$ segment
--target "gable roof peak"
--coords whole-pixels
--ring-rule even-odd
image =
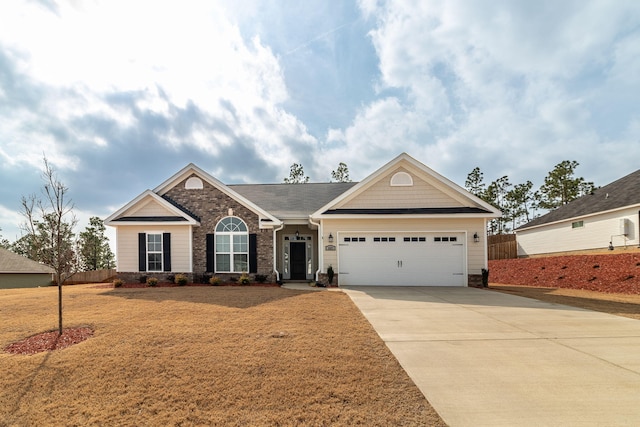
[[[316,217],[331,209],[340,203],[352,197],[368,188],[380,179],[385,174],[392,170],[401,163],[407,163],[420,173],[430,177],[444,186],[450,189],[455,196],[487,211],[491,217],[496,217],[501,216],[501,212],[491,205],[470,193],[466,190],[414,158],[405,152],[403,152],[364,179],[314,213],[311,217]]]

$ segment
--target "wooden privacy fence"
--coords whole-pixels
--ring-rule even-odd
[[[488,259],[491,260],[508,259],[517,258],[517,243],[515,234],[502,234],[500,235],[496,235],[488,236]]]
[[[108,282],[116,276],[116,269],[102,269],[104,270],[99,270],[80,272],[76,273],[64,282],[64,284],[70,284],[93,283]]]

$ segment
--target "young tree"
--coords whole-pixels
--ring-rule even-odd
[[[351,182],[351,180],[349,176],[349,172],[348,168],[346,164],[342,162],[340,162],[338,167],[337,170],[332,171],[331,173],[332,179],[338,182]]]
[[[57,177],[54,170],[45,157],[43,177],[44,185],[42,191],[44,198],[33,195],[26,197],[22,196],[22,213],[25,219],[23,229],[26,233],[25,245],[30,258],[44,263],[53,268],[55,278],[58,288],[58,324],[59,334],[62,335],[62,283],[76,271],[76,255],[74,249],[74,234],[73,230],[77,222],[73,212],[74,204],[67,199],[68,189]]]
[[[544,209],[553,209],[566,204],[584,195],[591,193],[595,188],[593,182],[587,182],[581,177],[574,177],[575,170],[579,164],[577,161],[571,161],[565,160],[555,166],[553,170],[548,174],[538,192],[538,206]]]
[[[293,163],[290,168],[290,174],[288,178],[284,178],[284,182],[288,184],[309,183],[309,177],[304,175],[303,164]]]
[[[91,217],[85,231],[79,233],[79,238],[78,243],[81,268],[86,271],[112,268],[115,264],[114,259],[114,255],[111,250],[109,245],[109,241],[105,234],[106,228],[102,220],[98,217]]]

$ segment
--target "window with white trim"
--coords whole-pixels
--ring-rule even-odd
[[[163,243],[162,234],[147,234],[147,271],[163,271]]]
[[[216,272],[235,272],[240,273],[249,271],[248,259],[249,253],[249,241],[248,229],[245,223],[240,218],[234,217],[226,217],[221,220],[216,227],[215,232],[215,236]]]

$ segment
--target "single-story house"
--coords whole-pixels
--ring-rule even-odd
[[[52,284],[54,270],[49,267],[0,247],[0,289],[48,286]]]
[[[211,275],[237,278],[242,272],[267,276],[270,281],[316,281],[327,283],[328,268],[334,271],[334,285],[431,285],[464,286],[481,283],[481,270],[487,266],[486,222],[501,215],[499,211],[411,157],[403,153],[358,183],[253,184],[245,185],[226,185],[191,163],[154,189],[145,191],[104,220],[106,224],[116,228],[116,249],[118,276],[124,280],[135,280],[145,275],[162,278],[181,272],[197,282]]]
[[[567,253],[579,251],[603,250],[640,245],[640,169],[616,181],[595,190],[591,194],[583,196],[544,215],[531,221],[515,230],[518,247],[518,257],[557,253]]]

